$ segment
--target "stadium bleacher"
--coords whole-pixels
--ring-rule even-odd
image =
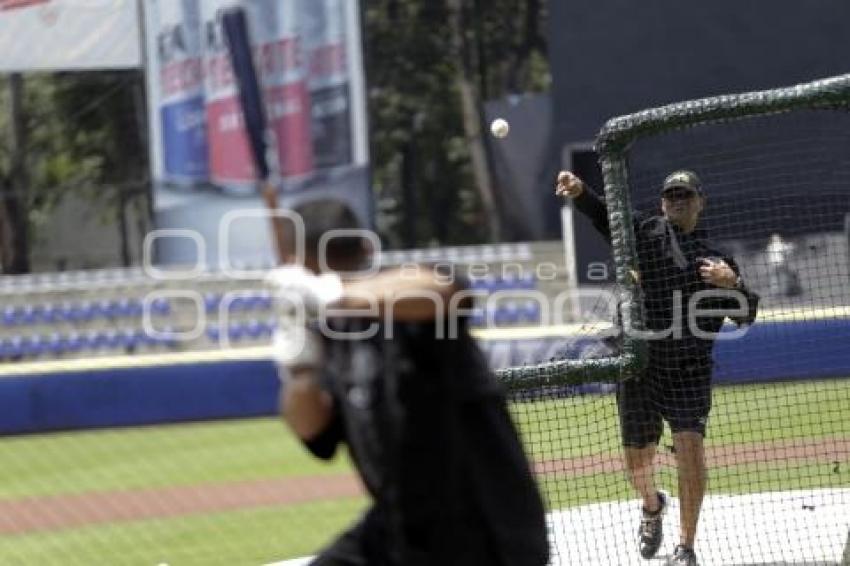
[[[169,280],[162,272],[147,273],[138,268],[53,273],[0,278],[0,294],[7,299],[0,316],[0,361],[64,359],[166,351],[199,351],[230,347],[254,346],[268,343],[277,323],[272,308],[272,297],[262,283],[269,266],[243,266],[239,269],[254,273],[254,277],[231,278],[221,272],[208,272],[189,281]],[[534,268],[538,262],[555,260],[558,277],[564,277],[563,261],[559,242],[539,244],[510,244],[383,252],[375,259],[385,266],[400,266],[413,263],[452,264],[468,275],[471,289],[480,294],[478,304],[471,317],[474,326],[536,325],[540,322],[542,307],[539,300],[528,295],[548,285],[551,289],[562,289],[566,281],[539,281]],[[496,297],[497,301],[486,301],[486,297]]]
[[[169,351],[199,351],[268,344],[276,325],[270,292],[262,285],[268,266],[256,266],[255,277],[234,279],[221,272],[208,272],[190,281],[171,281],[158,275],[154,278],[139,268],[43,274],[0,278],[0,294],[6,299],[0,315],[0,361],[60,359]],[[376,258],[385,266],[401,266],[424,262],[456,265],[459,272],[467,275],[477,300],[469,320],[474,327],[534,326],[549,323],[545,310],[567,285],[560,241],[543,243],[463,247],[384,252]],[[800,274],[801,295],[792,297],[778,296],[770,291],[770,275],[762,246],[749,242],[726,242],[740,262],[751,285],[762,294],[763,308],[816,307],[819,303],[850,305],[850,264],[846,234],[811,234],[791,240],[797,251],[789,258],[788,268]],[[555,277],[538,278],[537,266],[548,261],[554,266]],[[817,281],[807,279],[807,273],[831,273],[829,282],[821,276]]]

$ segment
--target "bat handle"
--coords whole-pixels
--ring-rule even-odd
[[[272,230],[272,234],[279,264],[292,264],[295,258],[294,247],[292,239],[287,232],[283,217],[279,217],[274,214],[278,209],[277,190],[276,186],[267,180],[263,180],[261,184],[262,197],[266,206],[271,213],[270,217]]]

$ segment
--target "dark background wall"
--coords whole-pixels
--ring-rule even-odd
[[[590,139],[607,118],[663,104],[700,97],[788,85],[850,71],[850,3],[845,0],[713,0],[709,2],[682,0],[653,0],[645,3],[632,0],[597,0],[593,2],[550,1],[550,60],[552,69],[556,128],[564,142]]]
[[[594,2],[550,1],[550,59],[553,75],[554,153],[567,145],[592,140],[604,122],[611,117],[669,103],[708,96],[779,87],[850,72],[850,3],[845,0],[821,0],[806,2],[799,0],[715,0],[708,2],[669,0],[638,2],[631,0],[598,0]],[[645,203],[657,198],[657,185],[669,167],[694,166],[680,150],[674,163],[666,149],[687,142],[679,138],[643,151],[641,160],[630,163],[631,171],[640,182],[633,200]],[[752,146],[779,138],[789,139],[806,126],[789,122],[727,131],[708,132],[697,142],[706,148],[720,143],[730,146],[742,139]],[[757,179],[745,184],[745,193],[762,202],[768,190],[772,202],[799,198],[802,188],[797,179],[760,186]],[[578,243],[580,264],[596,260],[607,253],[607,247],[593,232],[588,223],[579,221]],[[731,182],[719,163],[702,164],[703,181],[720,187],[712,196],[715,202],[729,194],[743,195],[741,186]],[[825,150],[840,157],[849,154],[850,144],[835,133],[845,130],[829,118],[823,126],[833,129],[826,136],[834,146]],[[777,227],[766,221],[757,232],[728,235],[734,237],[763,238]],[[598,172],[585,165],[579,172],[592,181],[598,178]],[[846,210],[847,202],[833,202],[833,208]],[[792,160],[784,157],[786,167],[793,168]],[[777,163],[762,163],[759,167],[775,167]],[[747,208],[746,198],[737,208]]]

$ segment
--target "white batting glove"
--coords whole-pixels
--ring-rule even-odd
[[[266,278],[267,283],[271,288],[276,307],[280,313],[286,313],[303,308],[303,314],[307,319],[312,320],[319,316],[326,306],[340,299],[343,293],[343,286],[340,278],[335,274],[323,274],[318,276],[301,266],[292,265],[281,267],[272,271]]]
[[[275,363],[286,368],[289,372],[278,372],[282,380],[284,375],[289,375],[292,371],[302,368],[320,368],[323,362],[324,350],[321,336],[316,332],[297,322],[293,319],[289,319],[288,325],[283,318],[272,339],[272,358]]]

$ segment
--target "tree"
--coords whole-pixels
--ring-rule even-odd
[[[54,104],[65,125],[62,131],[70,156],[77,161],[86,161],[93,166],[89,172],[87,182],[79,187],[78,194],[92,203],[106,218],[118,222],[120,236],[119,247],[123,265],[129,266],[132,260],[128,240],[127,207],[135,204],[140,211],[148,209],[144,202],[149,196],[147,145],[145,132],[147,127],[143,104],[144,77],[141,71],[100,71],[84,73],[62,73],[55,76]]]
[[[486,126],[483,122],[483,101],[510,93],[548,89],[548,67],[546,63],[545,9],[539,0],[371,0],[364,3],[365,38],[374,185],[379,204],[383,204],[388,220],[381,228],[391,244],[409,246],[433,243],[456,244],[493,239],[492,219],[500,217],[498,196],[492,194],[492,171],[483,144]]]
[[[100,215],[116,219],[124,232],[119,244],[125,266],[131,259],[127,243],[126,210],[131,203],[140,206],[147,194],[147,150],[143,134],[145,127],[140,90],[144,81],[140,71],[105,72],[14,75],[0,83],[0,101],[4,110],[0,115],[0,189],[3,198],[0,208],[0,259],[4,273],[25,273],[29,271],[29,246],[63,198],[73,193],[87,200]]]
[[[28,208],[26,195],[29,173],[26,161],[27,134],[28,130],[24,102],[24,81],[20,74],[12,74],[7,81],[8,92],[6,98],[9,110],[8,141],[0,151],[0,159],[3,167],[0,171],[0,245],[0,261],[2,261],[3,273],[16,274],[29,272],[29,263],[28,226],[26,221]]]

